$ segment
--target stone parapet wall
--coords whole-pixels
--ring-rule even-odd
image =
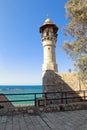
[[[6,109],[2,109],[4,108],[0,109],[0,115],[9,115],[22,114],[20,113],[24,114],[23,113],[36,114],[37,112],[37,110],[35,106],[25,106],[21,107],[17,107],[11,108],[10,107]]]
[[[87,102],[76,102],[76,103],[62,104],[57,105],[56,103],[54,106],[54,104],[46,106],[47,107],[40,108],[42,107],[38,108],[40,110],[38,111],[44,112],[42,111],[47,112],[61,111],[69,111],[76,110],[80,110],[85,109],[83,110],[87,109]]]
[[[56,104],[53,104],[45,106],[39,107],[32,106],[18,107],[11,108],[5,109],[1,109],[0,111],[0,115],[3,115],[1,116],[6,115],[11,115],[22,114],[26,113],[36,115],[41,113],[42,112],[52,112],[56,111],[54,112],[58,111],[56,112],[65,111],[80,110],[85,110],[86,109],[87,111],[87,102],[85,101],[86,102],[82,101],[84,102],[78,102],[66,104],[58,104],[60,105]]]
[[[77,73],[72,73],[66,72],[68,73],[59,73],[60,77],[61,75],[62,80],[66,82],[71,88],[71,89],[76,91],[79,90],[86,90],[87,88],[87,84],[78,79],[78,77]]]

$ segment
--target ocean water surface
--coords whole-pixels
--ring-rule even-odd
[[[28,86],[24,85],[19,85],[21,86],[17,85],[13,86],[14,85],[9,85],[7,86],[0,86],[0,94],[5,94],[6,97],[11,101],[13,101],[12,103],[13,105],[20,104],[33,104],[36,102],[32,101],[18,101],[19,100],[30,100],[35,99],[35,96],[35,95],[31,93],[40,93],[42,92],[42,85],[28,85],[30,86],[26,85]],[[42,94],[37,94],[36,97],[36,98],[41,97],[42,97]],[[15,94],[13,95],[7,95],[9,94]],[[15,99],[16,101],[17,99],[17,102],[14,102]],[[22,94],[20,95],[15,95],[17,94]]]

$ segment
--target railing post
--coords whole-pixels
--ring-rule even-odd
[[[63,92],[61,92],[61,103],[63,103]]]
[[[67,105],[67,92],[65,92],[65,99]]]
[[[84,102],[85,100],[85,90],[84,92]]]
[[[35,107],[36,105],[36,92],[34,96],[35,96]]]
[[[47,93],[45,93],[45,97],[47,100]]]

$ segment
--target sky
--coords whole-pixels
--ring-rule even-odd
[[[64,7],[67,0],[0,0],[0,85],[31,85],[42,84],[42,74],[43,54],[43,49],[41,41],[41,35],[39,32],[39,28],[44,22],[47,18],[48,17],[59,27],[57,44],[56,45],[56,59],[58,66],[58,70],[60,73],[63,72],[68,72],[69,68],[73,70],[73,65],[72,60],[68,58],[66,54],[61,48],[65,40],[70,40],[70,38],[65,36],[64,36],[62,28],[67,26],[68,20],[65,15],[66,15],[66,12]]]

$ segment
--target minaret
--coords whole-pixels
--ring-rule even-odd
[[[41,39],[42,41],[44,52],[44,63],[42,69],[44,75],[45,71],[50,70],[57,72],[58,70],[56,62],[56,54],[55,50],[56,46],[57,36],[58,27],[48,18],[47,18],[44,23],[40,28],[40,32],[42,35]]]
[[[42,81],[43,91],[44,93],[53,92],[69,91],[72,91],[71,87],[69,85],[67,81],[66,83],[60,75],[59,75],[57,66],[56,61],[56,49],[55,51],[56,47],[57,35],[58,27],[48,18],[47,18],[44,23],[40,28],[40,32],[42,35],[42,37],[41,38],[44,51],[44,62],[42,70],[43,70],[42,75]],[[57,99],[62,97],[61,93],[51,93],[47,94],[43,94],[43,97],[45,97],[49,99]],[[50,103],[56,104],[58,103],[59,105],[60,101],[58,100],[50,100],[46,101],[46,104],[52,104]]]

